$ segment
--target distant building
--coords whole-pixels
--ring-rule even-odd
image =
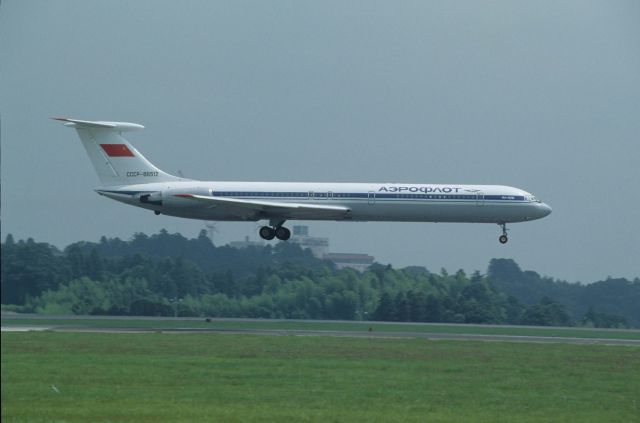
[[[299,225],[293,227],[293,234],[294,236],[303,237],[308,237],[309,235],[309,227],[307,226]]]
[[[325,260],[331,261],[335,264],[337,269],[352,268],[361,272],[366,270],[374,263],[375,259],[373,256],[367,254],[349,253],[329,253],[324,256]]]
[[[289,242],[297,244],[303,249],[310,249],[313,255],[318,258],[324,258],[329,251],[329,238],[315,237],[309,236],[309,230],[308,226],[304,226],[293,226],[293,232]]]
[[[309,227],[303,225],[293,226],[292,236],[288,242],[297,244],[303,249],[309,249],[315,257],[333,262],[336,265],[337,269],[350,268],[363,272],[375,261],[374,257],[367,254],[353,253],[333,253],[329,252],[329,238],[323,237],[315,237],[309,235]],[[244,241],[238,241],[230,242],[228,246],[239,249],[250,247],[252,246],[261,247],[265,245],[263,241],[251,241],[247,235]]]
[[[250,241],[249,236],[245,236],[245,237],[244,241],[233,241],[228,243],[227,245],[232,248],[241,249],[249,247],[260,247],[264,246],[264,242],[260,241]]]

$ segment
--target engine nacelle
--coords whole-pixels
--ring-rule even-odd
[[[140,196],[140,202],[146,204],[163,206],[163,196],[162,192],[158,191],[159,192],[154,192],[149,194],[145,194]]]

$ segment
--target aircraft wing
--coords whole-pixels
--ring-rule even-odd
[[[351,211],[348,207],[339,206],[295,203],[272,201],[253,200],[189,194],[175,194],[177,197],[186,198],[208,204],[213,207],[217,206],[244,211],[245,213],[249,211],[269,217],[294,218],[304,219],[305,218],[311,219],[315,217],[340,219],[346,217]]]

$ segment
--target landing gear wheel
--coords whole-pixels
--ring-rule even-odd
[[[259,233],[260,237],[266,240],[271,240],[276,236],[276,232],[277,231],[272,228],[267,226],[264,226],[259,229]]]
[[[291,235],[291,234],[290,230],[285,227],[280,226],[275,229],[275,236],[280,240],[285,241],[289,239]]]
[[[507,233],[508,229],[506,227],[506,223],[499,223],[499,225],[502,229],[502,234],[499,238],[499,242],[502,244],[506,244],[508,241]]]

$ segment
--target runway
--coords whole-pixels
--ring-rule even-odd
[[[88,333],[152,333],[175,334],[244,334],[268,336],[320,336],[343,337],[388,338],[413,338],[433,340],[449,340],[536,343],[554,343],[596,345],[623,345],[640,347],[640,339],[588,338],[553,336],[510,335],[498,334],[480,334],[444,332],[394,331],[388,329],[383,331],[369,330],[358,331],[350,330],[279,329],[255,328],[215,328],[171,327],[173,328],[146,327],[142,325],[138,327],[97,327],[83,324],[61,325],[35,325],[10,324],[7,319],[3,319],[2,332],[21,332],[38,331]],[[226,322],[252,322],[252,319],[220,319]],[[93,316],[90,320],[117,320],[110,317],[104,319]],[[130,320],[149,321],[157,318],[138,318]],[[69,320],[76,320],[73,315]],[[266,322],[262,320],[255,320],[261,323]],[[189,319],[189,321],[198,320],[203,319]]]

